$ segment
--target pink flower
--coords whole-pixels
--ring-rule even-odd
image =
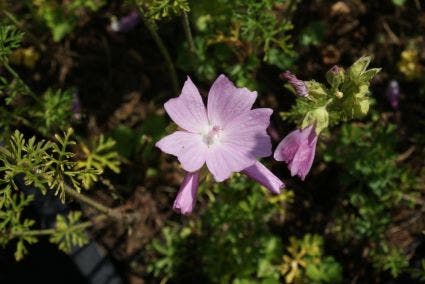
[[[287,135],[279,144],[274,152],[274,156],[275,160],[280,161],[285,161],[288,165],[292,176],[297,175],[303,180],[310,170],[314,159],[316,146],[318,138],[313,125],[311,125],[301,130],[296,130]]]
[[[213,84],[209,92],[207,105],[206,109],[198,90],[189,77],[186,81],[179,97],[171,99],[164,104],[165,109],[174,122],[182,129],[171,134],[158,141],[155,145],[166,153],[176,156],[180,162],[183,169],[190,173],[186,175],[195,175],[205,163],[218,183],[230,177],[233,172],[240,172],[252,166],[257,162],[257,158],[271,156],[271,142],[266,130],[269,124],[272,110],[267,108],[251,109],[257,96],[257,92],[252,92],[245,88],[237,88],[225,75],[220,75]],[[185,180],[173,207],[183,213],[182,207],[187,208],[185,204],[190,203],[190,197],[186,200],[185,196],[192,197],[188,192],[194,192],[190,181],[190,177],[186,176]],[[275,182],[268,184],[274,188],[268,188],[273,192],[278,192],[284,184]],[[261,170],[263,177],[267,170],[269,176],[274,175],[266,169]],[[261,167],[255,167],[247,172],[258,170]]]

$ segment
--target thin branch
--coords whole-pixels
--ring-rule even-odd
[[[164,43],[157,32],[157,28],[155,24],[151,22],[148,18],[146,18],[143,7],[140,5],[138,6],[141,18],[149,31],[158,48],[164,59],[168,69],[174,93],[177,95],[178,93],[178,83],[177,74],[169,53]]]
[[[32,91],[28,86],[21,78],[15,70],[11,67],[7,61],[2,61],[4,62],[1,62],[3,66],[12,76],[17,81],[24,86],[25,90],[26,93],[30,96],[36,101],[39,102],[40,100]]]
[[[53,228],[49,229],[31,230],[27,231],[15,232],[11,233],[10,237],[12,238],[28,236],[44,236],[51,235],[57,232],[57,229]],[[101,222],[107,219],[109,215],[101,214],[91,219],[93,220],[83,222],[76,225],[74,225],[68,228],[68,231],[72,231],[81,230],[88,228],[94,225],[99,222]]]
[[[78,192],[66,185],[64,189],[66,193],[67,194],[77,200],[81,201],[81,202],[86,204],[91,207],[104,214],[115,219],[120,219],[124,216],[118,210],[107,207],[98,202],[93,199]]]
[[[195,50],[195,48],[191,31],[188,15],[186,12],[183,12],[183,25],[186,36],[188,43],[189,47],[189,51],[193,53]]]

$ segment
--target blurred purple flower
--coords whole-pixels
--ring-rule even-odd
[[[206,109],[201,96],[198,90],[189,77],[184,84],[181,95],[166,102],[164,106],[168,114],[172,119],[182,130],[177,131],[161,139],[155,145],[164,152],[176,156],[185,170],[194,176],[205,163],[217,182],[225,181],[233,172],[240,172],[257,163],[257,158],[265,157],[271,155],[271,140],[265,129],[269,126],[272,110],[267,108],[251,109],[258,94],[245,88],[237,88],[225,75],[220,75],[213,84],[209,92],[207,105]],[[177,205],[190,203],[190,195],[182,193],[194,182],[188,179],[184,183],[181,195],[176,200]],[[247,170],[254,175],[266,175],[264,170],[257,167]],[[279,192],[274,182],[269,189],[273,192]],[[271,172],[267,176],[270,180]]]
[[[303,97],[308,96],[308,90],[306,85],[304,81],[300,80],[293,74],[289,71],[286,71],[280,74],[280,78],[288,81],[288,82],[294,89],[297,95]]]
[[[81,118],[81,111],[82,113],[81,103],[78,92],[79,91],[75,91],[72,95],[73,96],[72,101],[71,110],[73,114],[72,117],[76,120],[80,120]]]
[[[316,146],[318,138],[313,125],[311,125],[301,130],[297,129],[286,136],[278,145],[274,153],[275,160],[280,161],[285,161],[288,165],[292,176],[298,175],[303,181],[311,168],[314,159]]]
[[[392,80],[388,85],[386,92],[386,95],[387,99],[391,106],[394,110],[398,110],[399,106],[400,94],[400,88],[399,84],[396,80]]]
[[[138,13],[139,12],[133,11],[132,12],[125,16],[124,16],[118,20],[112,20],[111,24],[110,25],[111,30],[115,32],[121,32],[125,33],[130,31],[134,29],[140,21],[140,17]]]

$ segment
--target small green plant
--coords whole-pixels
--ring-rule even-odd
[[[192,6],[192,17],[197,29],[194,38],[194,54],[183,49],[180,55],[179,62],[181,67],[191,72],[195,72],[198,76],[207,80],[213,80],[220,72],[224,72],[236,80],[236,84],[254,88],[253,80],[262,62],[282,69],[287,68],[292,64],[296,56],[291,44],[288,32],[293,28],[289,17],[282,17],[277,9],[278,5],[285,5],[289,1],[279,0],[255,1],[229,1],[193,1]]]
[[[21,212],[32,200],[31,196],[24,196],[15,178],[22,177],[25,185],[34,187],[44,194],[49,191],[58,196],[64,202],[67,196],[66,192],[70,193],[75,197],[74,189],[78,191],[87,186],[87,181],[94,182],[105,166],[101,161],[111,161],[114,169],[118,170],[119,162],[110,160],[116,158],[117,154],[109,146],[114,144],[111,139],[105,144],[102,139],[96,153],[96,163],[88,163],[87,160],[74,161],[74,154],[67,149],[76,143],[70,139],[73,131],[70,129],[61,136],[56,134],[56,141],[50,141],[42,140],[37,142],[35,137],[26,140],[21,132],[15,131],[7,145],[0,147],[0,186],[0,225],[0,244],[4,245],[16,238],[18,239],[17,248],[15,255],[17,260],[21,259],[27,251],[24,243],[32,244],[36,241],[37,233],[32,234],[30,229],[35,221],[21,218]],[[83,244],[85,240],[81,230],[89,226],[85,224],[80,227],[76,225],[81,217],[80,213],[71,213],[66,220],[61,216],[57,217],[57,229],[45,233],[53,234],[51,241],[58,244],[61,250],[68,250],[75,245]],[[85,168],[77,168],[78,163],[84,164]],[[88,158],[93,160],[93,156]]]
[[[37,128],[43,135],[47,136],[51,133],[61,130],[65,129],[70,126],[70,123],[72,115],[72,110],[71,110],[73,99],[73,91],[69,90],[65,91],[48,89],[41,98],[35,109],[30,114],[31,118],[34,118]]]
[[[331,256],[325,256],[323,252],[323,238],[318,235],[307,234],[301,240],[291,236],[287,252],[282,258],[282,262],[279,266],[279,270],[285,279],[285,283],[339,283],[342,279],[342,266]]]
[[[58,1],[52,0],[33,0],[28,2],[28,6],[33,9],[34,13],[50,30],[54,41],[59,42],[67,35],[72,32],[78,23],[82,12],[87,10],[92,12],[96,11],[106,4],[106,0],[83,0],[59,1],[64,3],[58,3]]]
[[[342,193],[340,203],[346,205],[335,209],[335,221],[331,223],[329,227],[342,244],[353,243],[362,244],[373,248],[371,255],[373,266],[379,270],[388,270],[395,277],[405,270],[408,263],[407,257],[401,249],[389,244],[385,235],[392,221],[392,212],[404,206],[408,208],[414,207],[418,196],[416,189],[417,179],[414,178],[410,169],[397,163],[397,153],[395,149],[397,145],[397,134],[395,125],[383,125],[375,114],[372,122],[365,124],[347,124],[342,127],[338,138],[334,145],[327,148],[323,159],[328,162],[335,162],[338,166]]]

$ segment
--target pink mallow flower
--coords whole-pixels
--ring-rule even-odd
[[[175,201],[173,208],[183,214],[189,214],[193,209],[199,181],[199,172],[205,163],[217,182],[223,181],[231,176],[235,172],[242,172],[266,187],[273,193],[279,193],[284,184],[266,168],[257,161],[258,158],[271,156],[271,142],[266,130],[270,122],[271,109],[265,108],[251,109],[258,94],[245,88],[237,88],[225,75],[220,75],[213,84],[208,95],[207,109],[198,90],[188,76],[179,97],[171,99],[165,103],[164,107],[170,117],[181,129],[161,139],[155,145],[164,152],[176,156],[180,162],[183,169],[188,172],[185,178]]]
[[[274,153],[275,160],[280,161],[285,161],[288,165],[292,176],[298,175],[303,181],[311,168],[315,155],[316,146],[318,138],[313,125],[311,125],[301,130],[297,129],[286,136],[278,145]]]

